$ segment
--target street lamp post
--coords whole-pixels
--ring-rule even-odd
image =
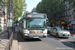
[[[9,0],[8,4],[9,4],[8,9],[9,10],[9,16],[8,19],[9,19],[9,24],[8,24],[8,38],[10,38],[10,19],[12,19],[12,21],[13,21],[13,13],[11,12],[13,10],[13,0]],[[13,22],[12,23],[13,23]]]
[[[11,0],[9,0],[9,15],[8,20],[9,18],[9,23],[8,30],[9,28],[8,35],[8,40],[10,37],[10,14],[11,4]]]

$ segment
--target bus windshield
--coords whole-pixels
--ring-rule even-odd
[[[46,19],[42,18],[44,19],[42,19],[30,18],[26,18],[26,28],[46,28]]]

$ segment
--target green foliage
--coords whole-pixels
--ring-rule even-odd
[[[6,2],[6,0],[5,1],[1,0],[0,1],[0,6],[3,7],[5,6]]]
[[[25,13],[30,13],[27,11],[25,11]]]
[[[15,22],[19,21],[18,20],[18,17],[22,16],[23,8],[23,7],[27,7],[26,6],[25,0],[13,0],[14,4],[13,7],[14,5],[13,13],[15,14],[13,14],[15,18]]]
[[[38,13],[39,12],[42,13],[46,13],[50,19],[50,16],[56,18],[57,17],[61,17],[64,13],[65,9],[65,5],[63,4],[62,0],[42,0],[42,1],[38,3],[40,4],[38,4],[36,9]]]
[[[0,0],[0,6],[2,6],[3,7],[9,5],[6,3],[10,0]]]
[[[25,0],[13,0],[13,5],[14,9],[12,10],[14,18],[15,18],[15,22],[18,22],[18,17],[22,16],[22,13],[25,7],[26,10],[26,6],[27,6],[25,2]],[[3,0],[5,1],[1,0],[0,1],[0,6],[2,7],[7,6],[8,7],[9,6],[8,2],[10,1],[8,0]]]

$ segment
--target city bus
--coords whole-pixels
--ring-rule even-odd
[[[47,25],[46,18],[47,20],[47,15],[42,13],[27,13],[23,15],[19,22],[19,32],[23,35],[21,36],[25,39],[32,38],[45,38],[47,35]]]

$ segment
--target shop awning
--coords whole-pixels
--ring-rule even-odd
[[[71,21],[71,24],[75,24],[75,21]]]

